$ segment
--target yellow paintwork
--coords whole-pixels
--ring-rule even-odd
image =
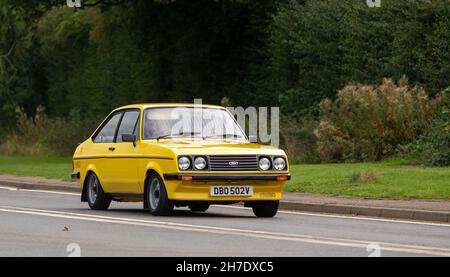
[[[79,184],[82,188],[88,172],[94,172],[98,177],[105,193],[143,194],[145,180],[149,169],[157,172],[164,181],[168,194],[169,199],[189,201],[242,201],[265,200],[280,200],[282,195],[284,181],[193,181],[189,182],[176,180],[164,180],[163,174],[190,173],[199,173],[191,171],[182,171],[177,168],[177,156],[184,155],[262,155],[283,156],[288,160],[284,151],[273,147],[235,140],[220,141],[196,139],[176,138],[153,140],[141,140],[142,134],[143,111],[149,107],[178,106],[196,106],[192,104],[182,104],[168,103],[166,104],[139,104],[126,106],[116,109],[111,113],[124,109],[136,108],[141,111],[139,138],[135,145],[129,142],[115,143],[96,143],[90,138],[78,146],[74,154],[74,170],[80,174]],[[211,197],[210,195],[210,185],[253,185],[254,195],[250,197]],[[285,174],[289,171],[222,171],[205,171],[200,173],[216,174],[259,174],[276,173]],[[122,197],[120,201],[142,201],[142,199],[130,197]],[[115,147],[115,152],[110,152],[109,147]],[[224,108],[218,106],[202,105],[208,107]]]

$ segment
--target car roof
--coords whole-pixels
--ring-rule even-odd
[[[144,109],[154,107],[203,107],[216,108],[225,109],[224,107],[216,105],[199,104],[185,103],[141,103],[139,104],[133,104],[120,107],[115,109],[114,111],[116,111],[126,109],[133,109],[131,108],[138,109]]]

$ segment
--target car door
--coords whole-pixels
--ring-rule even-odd
[[[99,176],[100,181],[105,192],[114,192],[114,177],[111,175],[114,171],[114,165],[111,161],[112,155],[115,149],[115,138],[118,127],[123,114],[122,110],[112,114],[107,118],[99,129],[93,137],[93,142],[91,150],[92,158],[90,162],[93,163],[96,169]]]
[[[137,141],[139,138],[139,126],[140,110],[136,109],[132,109],[128,110],[125,110],[120,121],[116,134],[113,146],[110,154],[111,158],[109,162],[110,166],[110,170],[108,170],[109,180],[113,192],[134,194],[143,193],[140,184],[141,183],[138,179],[138,169],[139,159],[142,155],[138,151],[133,142],[123,142],[122,135],[126,135],[135,134]]]

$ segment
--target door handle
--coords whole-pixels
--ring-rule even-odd
[[[110,151],[114,151],[115,149],[115,147],[110,147],[108,148]]]

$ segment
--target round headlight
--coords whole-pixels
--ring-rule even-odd
[[[194,164],[195,168],[199,170],[202,170],[206,168],[206,163],[207,165],[205,158],[201,157],[197,157],[196,159],[195,157]]]
[[[280,158],[275,158],[274,161],[274,168],[277,170],[284,170],[286,167],[286,162],[283,158],[279,157]]]
[[[264,157],[259,160],[259,168],[262,170],[266,170],[270,169],[271,163],[269,159]]]
[[[190,168],[190,163],[191,165],[190,159],[187,157],[180,157],[178,160],[178,165],[179,169],[184,170],[186,170]]]

